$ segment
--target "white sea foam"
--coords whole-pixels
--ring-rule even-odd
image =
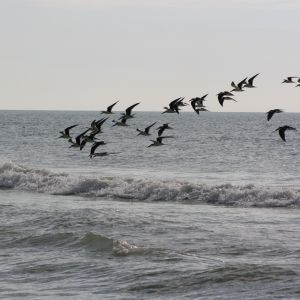
[[[250,207],[252,206],[261,207],[291,207],[300,208],[300,189],[282,189],[271,187],[263,187],[251,185],[238,186],[229,184],[215,185],[198,184],[180,181],[164,181],[145,179],[136,179],[120,177],[111,177],[99,176],[95,177],[72,175],[64,173],[57,173],[42,169],[35,169],[8,162],[0,165],[0,187],[33,192],[61,195],[74,195],[99,197],[103,197],[133,201],[162,201],[179,202],[208,203],[216,205],[224,205]]]

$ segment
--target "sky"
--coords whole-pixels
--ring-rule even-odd
[[[0,109],[41,110],[102,110],[115,101],[119,101],[116,110],[122,110],[134,103],[141,102],[135,110],[150,111],[162,111],[174,98],[183,97],[187,100],[207,94],[207,108],[212,111],[264,112],[274,108],[280,108],[290,112],[300,112],[300,87],[296,88],[294,84],[282,84],[282,80],[288,76],[300,76],[300,0],[131,0],[0,0]],[[231,89],[231,81],[237,82],[260,72],[254,83],[258,87],[235,95],[237,103],[228,101],[221,108],[216,97],[217,92]]]

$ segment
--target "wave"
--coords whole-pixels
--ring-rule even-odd
[[[199,204],[207,204],[248,207],[275,207],[300,208],[300,189],[290,188],[283,189],[272,187],[263,187],[252,185],[242,185],[240,186],[228,184],[214,185],[198,184],[180,181],[164,181],[145,179],[137,179],[114,176],[84,176],[53,172],[49,170],[37,169],[15,164],[10,162],[0,164],[0,188],[14,189],[16,190],[43,193],[58,195],[76,195],[86,197],[102,197],[113,199],[128,201],[154,201],[183,202]]]
[[[150,250],[143,247],[132,244],[124,240],[120,240],[107,237],[103,235],[97,234],[91,232],[87,233],[82,236],[71,232],[58,232],[54,233],[46,233],[39,235],[29,235],[21,238],[15,237],[13,238],[12,242],[7,245],[9,247],[13,246],[22,248],[27,247],[36,247],[40,246],[49,248],[50,247],[66,247],[79,248],[94,252],[105,252],[110,253],[115,256],[140,255],[150,254],[152,252]]]

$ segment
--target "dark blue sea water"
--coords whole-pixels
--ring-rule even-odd
[[[129,119],[126,127],[112,126],[120,114],[113,114],[104,124],[98,138],[108,144],[99,147],[96,151],[114,153],[106,156],[89,159],[90,143],[82,149],[72,148],[66,139],[58,139],[59,131],[73,124],[80,124],[70,131],[73,138],[88,127],[92,120],[102,118],[99,112],[1,111],[0,174],[0,299],[300,299],[300,221],[299,217],[300,199],[300,131],[286,131],[286,143],[281,140],[277,132],[273,132],[278,126],[289,125],[300,129],[300,113],[278,113],[267,123],[265,113],[202,113],[182,112],[178,115],[155,112],[136,112],[135,118]],[[157,136],[157,127],[167,122],[174,128],[163,135],[174,136],[165,140],[161,147],[148,147]],[[150,130],[151,136],[137,136],[137,128],[142,129],[154,122],[158,123]]]

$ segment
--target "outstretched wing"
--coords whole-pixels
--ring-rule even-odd
[[[151,127],[155,125],[157,122],[155,122],[153,123],[149,126],[145,128],[145,132],[148,134]]]
[[[261,73],[257,73],[257,74],[251,77],[248,81],[249,84],[252,85],[253,85],[253,80]]]
[[[127,116],[130,116],[131,114],[132,109],[139,104],[141,103],[135,103],[135,104],[129,107],[125,110]]]
[[[69,127],[68,127],[64,130],[65,134],[69,136],[69,131],[73,128],[79,125],[80,124],[76,124],[74,125],[73,125]]]
[[[107,107],[107,112],[111,112],[113,107],[120,101],[117,101],[111,105]]]

